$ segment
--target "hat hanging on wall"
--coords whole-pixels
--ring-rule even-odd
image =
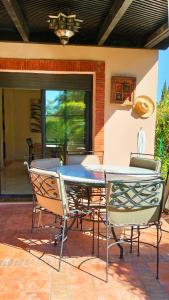
[[[149,118],[153,113],[155,109],[155,103],[150,97],[146,96],[138,96],[135,101],[135,103],[133,107],[133,111],[141,118]]]

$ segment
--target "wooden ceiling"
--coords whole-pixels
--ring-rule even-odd
[[[169,46],[168,8],[168,0],[70,0],[0,0],[0,41],[10,41],[58,44],[60,43],[58,38],[48,27],[47,19],[49,15],[57,15],[60,11],[64,11],[68,9],[76,13],[77,18],[84,20],[78,33],[70,39],[69,44],[74,45],[89,45],[113,47],[144,48],[151,48],[164,49]]]

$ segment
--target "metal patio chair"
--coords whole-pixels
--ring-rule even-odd
[[[169,213],[169,172],[168,170],[166,179],[165,183],[164,196],[163,208],[163,212],[167,214]]]
[[[70,186],[69,193],[73,198],[77,197],[79,202],[82,206],[92,210],[93,212],[93,219],[95,219],[97,214],[98,230],[98,234],[99,232],[99,227],[100,221],[102,222],[100,211],[104,212],[105,210],[105,189],[98,186],[94,187],[89,186],[85,185],[82,187],[78,185],[73,184]],[[84,154],[70,153],[72,154],[67,154],[66,159],[66,164],[69,165],[76,165],[80,164],[86,166],[86,167],[92,165],[100,165],[100,158],[98,155],[94,154]],[[98,239],[98,257],[99,255],[99,237]],[[81,225],[81,229],[82,229],[82,225],[83,219],[80,220]]]
[[[41,159],[36,159],[31,161],[30,166],[29,164],[26,160],[24,163],[24,165],[26,166],[28,173],[30,168],[34,168],[44,170],[52,170],[56,171],[56,168],[60,166],[60,159],[58,158],[43,158]],[[45,213],[49,213],[45,208],[40,206],[36,198],[36,196],[37,195],[33,194],[33,198],[32,215],[32,230],[35,228],[42,226],[43,226],[42,221],[42,213],[47,214]],[[38,214],[38,218],[37,225],[36,224],[36,217]]]
[[[163,207],[162,212],[163,210],[163,216],[162,220],[167,221],[169,220],[169,170],[166,175],[165,173],[166,176],[167,174],[165,182],[164,195]],[[162,231],[169,233],[169,230],[163,228],[163,225],[162,227]]]
[[[70,209],[65,187],[64,182],[60,174],[55,172],[49,171],[39,170],[41,169],[30,168],[29,171],[30,180],[32,185],[33,194],[34,194],[39,205],[41,207],[45,209],[49,212],[55,215],[59,219],[60,229],[59,233],[55,237],[55,243],[61,240],[61,244],[59,260],[59,264],[58,271],[60,270],[61,258],[62,258],[64,241],[67,239],[67,233],[70,228],[68,221],[82,215],[89,216],[93,213],[89,210],[74,209]],[[93,231],[92,248],[94,241],[94,225],[93,227]]]
[[[163,199],[164,181],[159,177],[152,177],[148,179],[127,177],[122,179],[118,178],[119,179],[113,179],[112,174],[106,172],[105,176],[106,180],[106,281],[108,281],[109,248],[116,244],[120,249],[120,257],[123,258],[123,248],[121,243],[125,242],[129,242],[128,238],[118,238],[116,235],[115,229],[120,227],[135,228],[137,229],[138,236],[137,237],[137,245],[138,255],[139,255],[140,230],[139,229],[141,225],[145,228],[153,225],[156,227],[157,233],[156,249],[157,251],[157,264],[156,277],[158,280],[159,274],[159,247],[161,236],[161,225],[160,220],[162,209]],[[115,241],[110,243],[110,228]]]
[[[86,165],[96,164],[100,164],[100,161],[98,156],[94,154],[67,154],[66,157],[66,165],[78,165],[80,164],[85,166]]]
[[[26,138],[26,142],[28,147],[28,156],[29,166],[31,162],[34,158],[35,154],[34,155],[34,150],[33,143],[31,138]]]
[[[71,165],[79,164],[86,165],[97,164],[101,164],[103,163],[103,159],[104,153],[103,151],[99,151],[82,149],[77,149],[75,150],[70,150],[66,151],[65,156],[65,164],[69,164],[67,165],[73,164]]]
[[[155,155],[146,153],[131,152],[130,157],[130,162],[129,166],[133,167],[149,169],[154,171],[159,172],[161,171],[161,161],[160,159],[155,157]],[[132,239],[133,232],[133,228],[131,228],[131,237]],[[132,251],[132,243],[131,245],[131,253]]]

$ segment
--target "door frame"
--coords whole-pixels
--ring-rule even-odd
[[[105,95],[105,61],[85,60],[72,60],[40,59],[30,59],[8,58],[0,58],[0,71],[7,72],[20,72],[45,73],[52,74],[57,73],[64,74],[89,74],[93,75],[93,122],[93,126],[92,139],[93,143],[92,146],[92,150],[95,151],[104,152],[104,117]]]

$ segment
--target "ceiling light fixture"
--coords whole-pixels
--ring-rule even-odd
[[[65,45],[69,42],[69,38],[71,38],[75,33],[79,31],[81,21],[82,23],[83,21],[84,20],[76,19],[76,14],[65,14],[61,12],[56,16],[50,15],[49,14],[49,19],[48,21],[49,25],[49,29],[54,30],[54,33],[59,37],[61,45]]]

